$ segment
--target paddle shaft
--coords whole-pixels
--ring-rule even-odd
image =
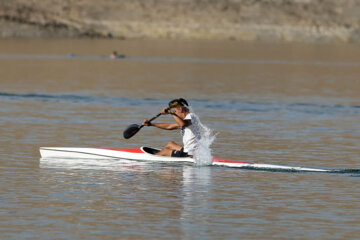
[[[158,114],[152,118],[147,121],[149,123],[150,123],[157,118],[163,114],[161,113]],[[140,129],[146,125],[142,125],[138,128]]]
[[[161,113],[158,114],[146,122],[150,123],[161,115],[163,114]],[[172,114],[178,117],[179,117],[176,113],[172,112]],[[144,126],[146,125],[142,125],[138,128],[140,129]],[[171,108],[167,108],[166,111],[169,111],[170,109]]]

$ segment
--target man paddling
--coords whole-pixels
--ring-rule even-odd
[[[183,140],[183,146],[171,141],[156,155],[166,156],[179,157],[188,157],[193,155],[198,147],[199,141],[201,137],[200,133],[200,129],[199,120],[195,113],[190,113],[187,101],[182,98],[172,100],[169,104],[169,107],[162,108],[161,114],[165,115],[169,114],[173,116],[175,123],[154,123],[144,120],[143,125],[146,126],[153,126],[162,129],[166,130],[170,130],[181,129],[181,133]]]

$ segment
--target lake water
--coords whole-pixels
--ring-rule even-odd
[[[359,239],[360,233],[360,172],[360,93],[360,45],[314,45],[173,41],[48,40],[0,40],[0,180],[0,239]],[[220,167],[182,165],[120,161],[89,161],[76,164],[58,161],[40,161],[39,146],[129,148],[141,146],[161,147],[171,140],[181,143],[178,131],[165,131],[146,127],[130,140],[123,139],[122,132],[128,125],[156,115],[172,98],[186,97],[203,123],[216,132],[216,140],[212,146],[213,155],[221,158],[252,162],[342,170],[351,169],[337,173],[314,173],[261,171]],[[110,60],[107,56],[114,50],[126,55],[125,59]],[[157,122],[172,121],[171,117],[163,116]]]

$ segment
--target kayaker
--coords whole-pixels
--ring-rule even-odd
[[[196,114],[190,113],[189,106],[186,100],[182,98],[172,100],[169,104],[169,107],[164,107],[161,112],[164,116],[165,115],[169,114],[173,116],[175,123],[156,123],[148,122],[148,119],[144,120],[143,125],[148,126],[153,126],[161,129],[168,130],[172,130],[181,129],[181,133],[183,141],[183,146],[178,144],[173,141],[168,142],[168,143],[157,155],[165,156],[180,157],[186,157],[193,156],[198,146],[201,137],[200,132],[200,128],[199,119]]]
[[[112,59],[126,58],[125,57],[125,55],[121,54],[120,55],[116,52],[118,51],[114,51],[110,54],[109,58]]]

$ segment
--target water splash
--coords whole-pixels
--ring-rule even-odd
[[[199,145],[194,155],[195,162],[197,166],[200,166],[211,165],[213,156],[212,155],[212,150],[210,147],[215,140],[217,135],[213,133],[213,130],[201,124],[201,138],[199,142]]]
[[[214,131],[203,124],[202,124],[200,120],[197,117],[196,121],[199,126],[198,125],[200,132],[200,138],[198,146],[194,154],[195,164],[197,166],[204,166],[211,165],[212,163],[212,151],[210,147],[215,140],[217,135],[213,132]],[[192,108],[190,106],[190,112],[194,112]]]

